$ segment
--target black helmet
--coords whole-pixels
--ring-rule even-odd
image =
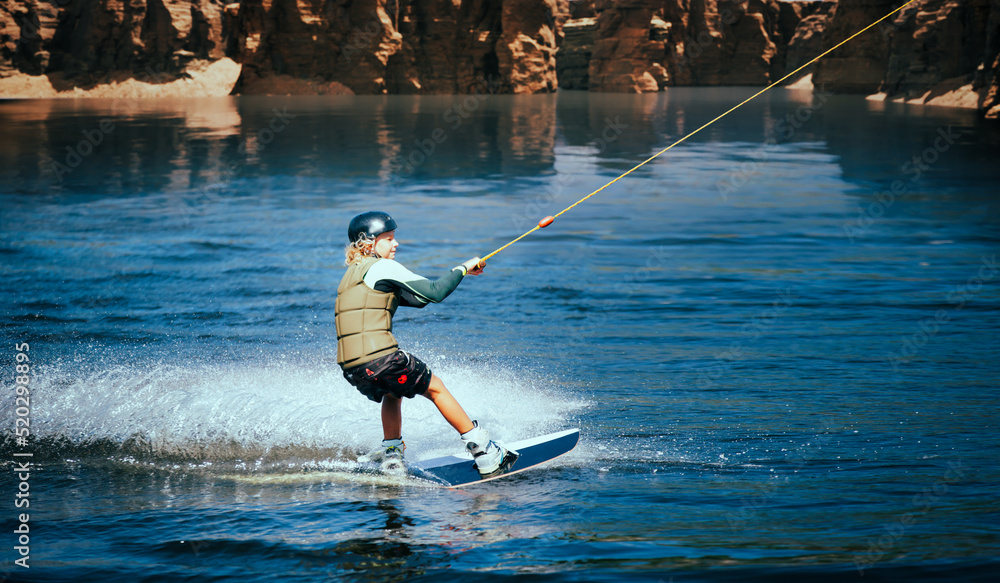
[[[386,213],[377,211],[372,211],[358,215],[351,220],[348,231],[349,242],[353,243],[358,241],[361,237],[370,238],[375,238],[383,233],[395,230],[397,226],[391,216]]]

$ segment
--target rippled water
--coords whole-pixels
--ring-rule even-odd
[[[750,95],[747,89],[673,89],[666,94],[448,97],[248,98],[160,101],[0,102],[4,372],[3,525],[8,534],[18,527],[16,453],[30,453],[30,571],[16,564],[16,534],[4,535],[2,575],[46,581],[223,580],[473,581],[509,578],[552,581],[993,580],[1000,571],[997,430],[1000,215],[997,199],[1000,130],[968,113],[785,91],[761,98],[675,148],[491,260],[484,276],[467,280],[443,305],[398,312],[397,335],[404,346],[427,360],[467,409],[498,437],[509,441],[578,425],[584,437],[577,451],[544,469],[458,492],[356,471],[356,460],[381,439],[377,409],[343,380],[335,363],[333,308],[347,221],[361,210],[386,209],[399,222],[399,261],[433,278],[467,257],[486,254]],[[404,406],[404,434],[412,460],[453,453],[461,444],[432,406],[421,398]],[[17,445],[14,363],[21,342],[30,345],[30,441]]]

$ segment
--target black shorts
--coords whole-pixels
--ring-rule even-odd
[[[375,402],[381,402],[383,397],[388,394],[397,398],[411,398],[427,391],[433,374],[423,361],[401,350],[395,352],[362,365],[343,370],[344,377],[364,395]]]

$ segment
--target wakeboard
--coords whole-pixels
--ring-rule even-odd
[[[475,466],[471,454],[448,456],[408,464],[408,470],[414,476],[438,483],[449,488],[456,488],[493,480],[522,472],[540,465],[563,455],[574,449],[578,442],[580,433],[578,428],[502,445],[518,455],[502,471],[487,477],[481,476]]]

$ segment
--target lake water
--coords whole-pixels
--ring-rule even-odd
[[[965,111],[877,103],[777,89],[723,119],[493,258],[482,277],[468,278],[444,304],[398,311],[395,330],[402,346],[426,360],[471,414],[503,441],[579,426],[583,437],[577,450],[543,469],[461,491],[357,472],[357,460],[381,439],[378,408],[345,383],[335,362],[334,304],[348,220],[366,209],[388,210],[400,225],[398,261],[433,279],[468,257],[485,255],[750,95],[752,90],[698,88],[653,95],[230,98],[171,101],[10,101],[0,103],[0,186],[3,317],[2,567],[11,580],[93,581],[444,581],[993,581],[1000,572],[998,373],[1000,314],[1000,126]],[[413,461],[456,452],[461,444],[428,400],[404,404],[404,435]],[[29,359],[29,409],[15,400],[17,354]],[[17,443],[15,430],[30,422],[29,440]],[[30,477],[13,471],[28,460]],[[30,570],[14,563],[26,552]]]

